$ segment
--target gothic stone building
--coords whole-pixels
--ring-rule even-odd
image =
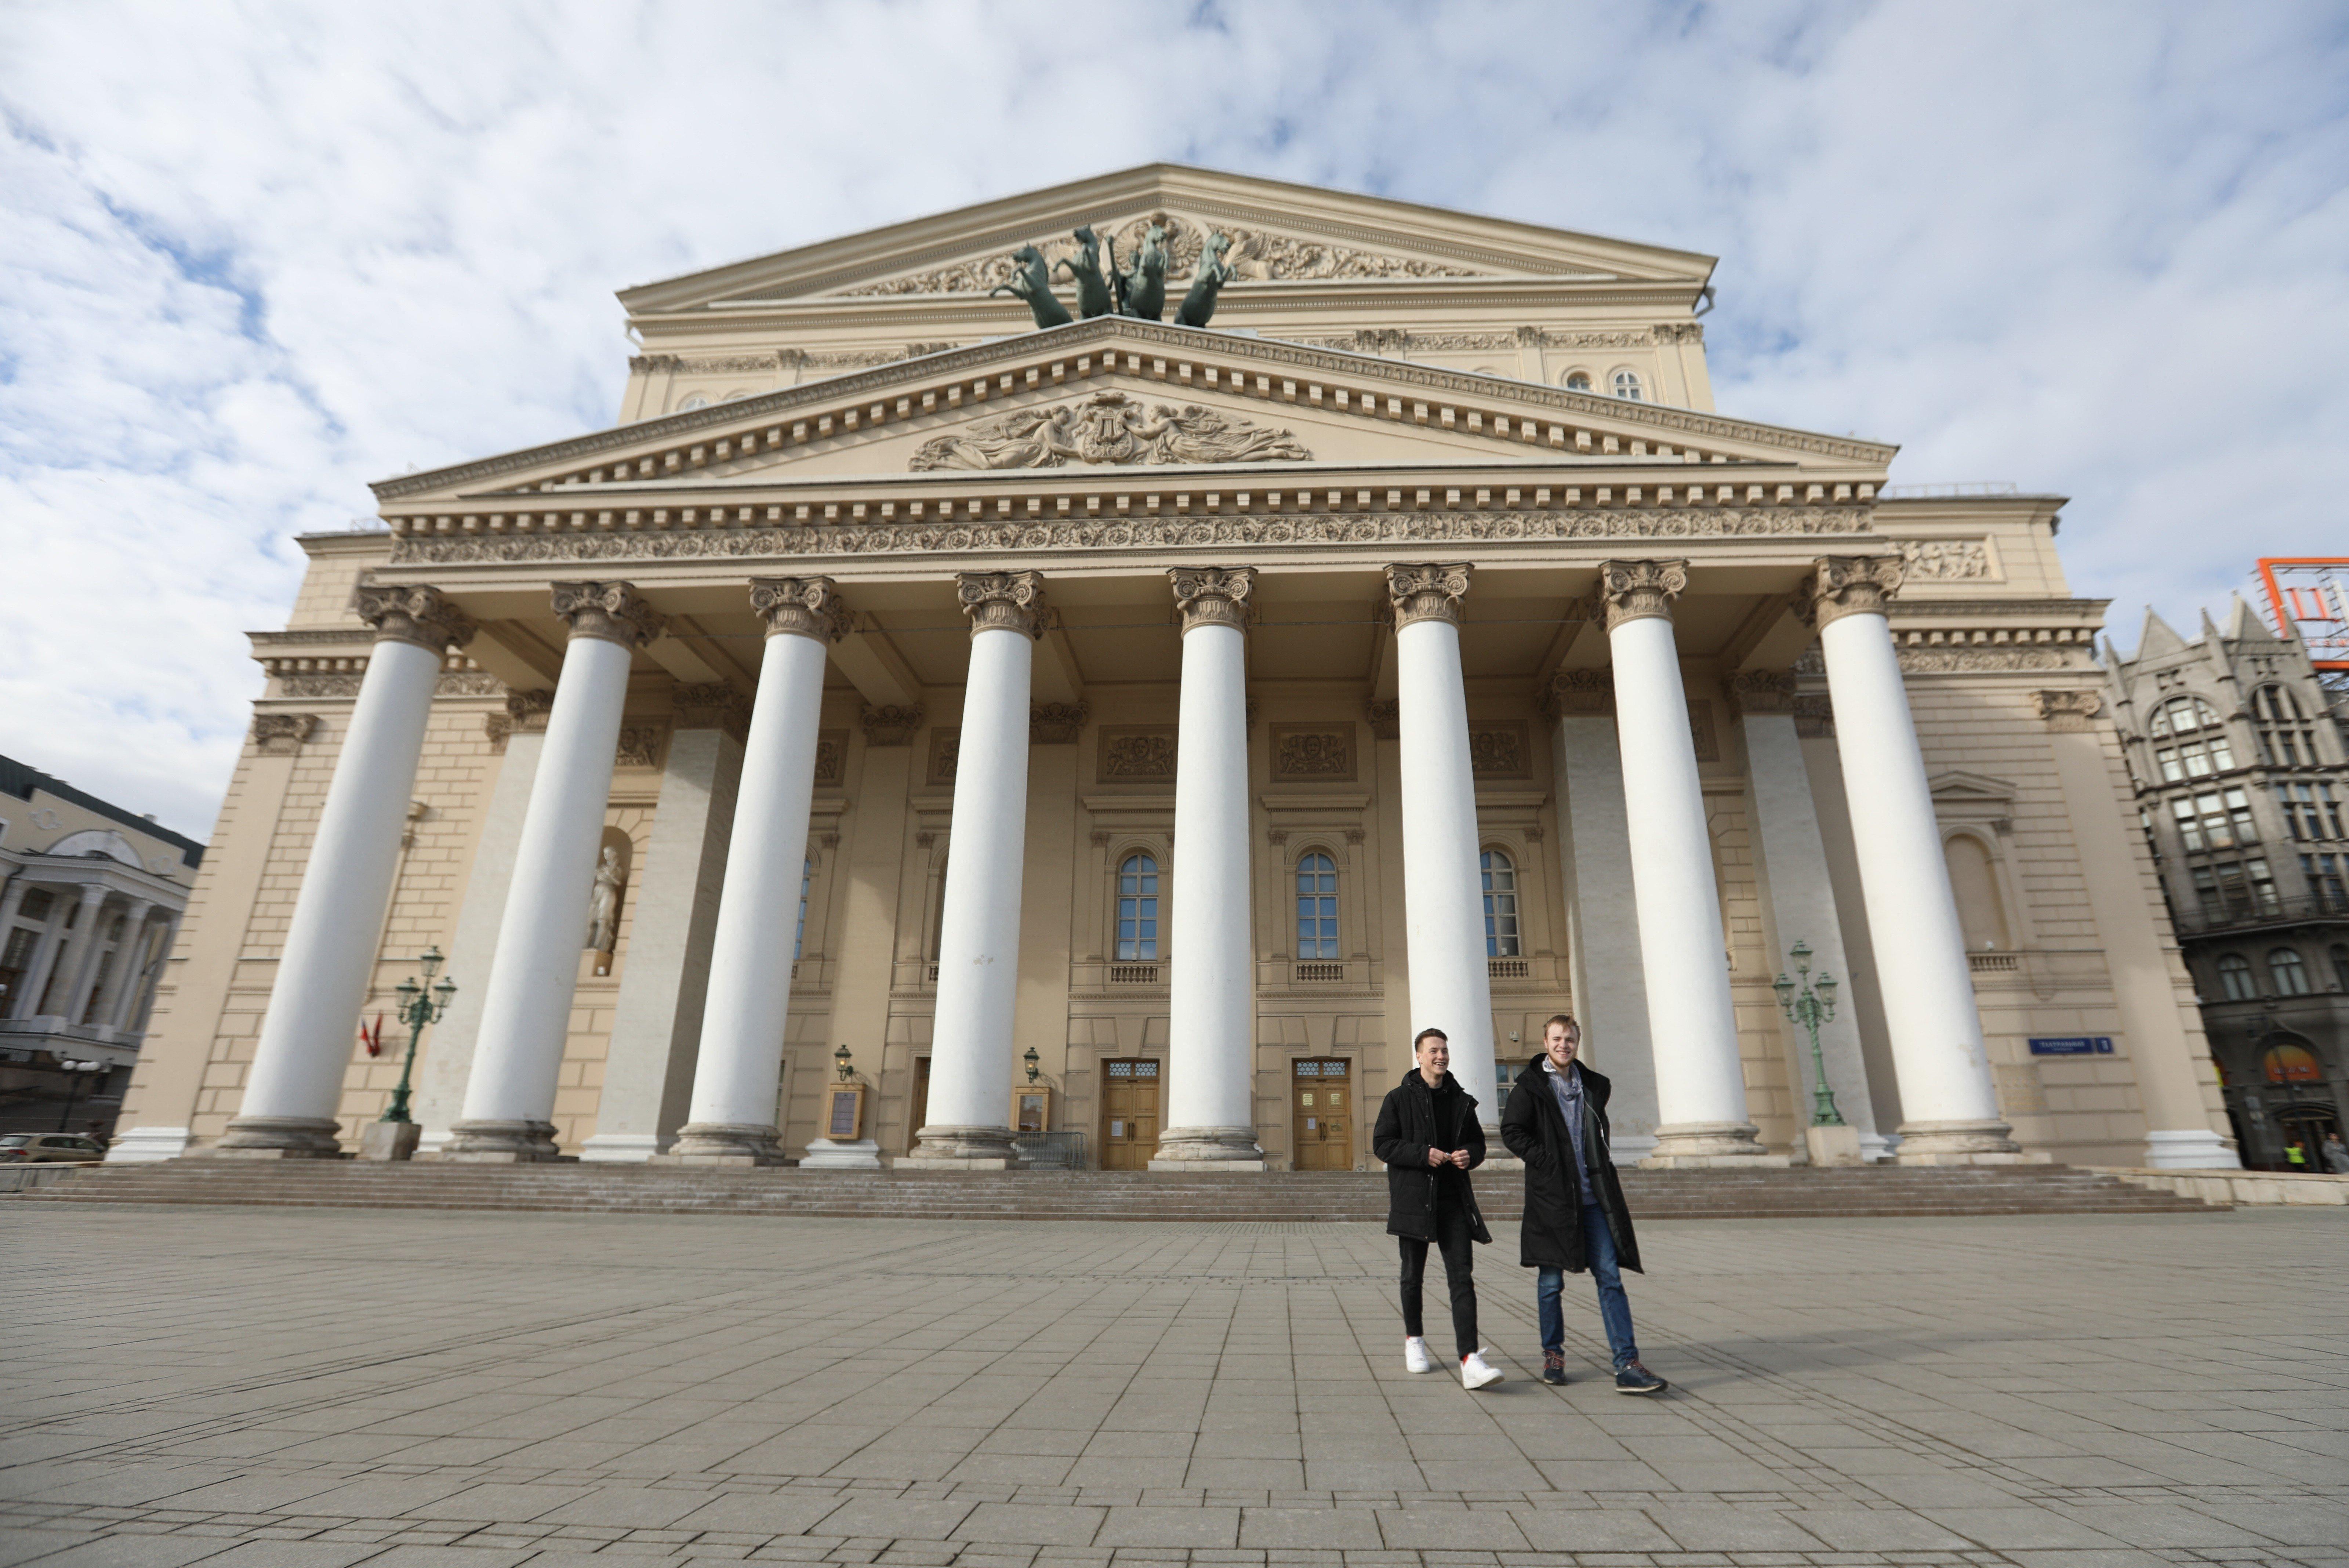
[[[476,1159],[868,1160],[1344,1169],[1367,1164],[1369,1118],[1424,1023],[1443,1026],[1488,1119],[1549,1013],[1571,1008],[1616,1087],[1617,1158],[1698,1165],[1801,1158],[1815,1068],[1772,990],[1797,942],[1844,986],[1817,1059],[1869,1158],[2231,1166],[2225,1115],[2091,657],[2104,602],[2073,597],[2054,551],[2054,498],[1887,495],[1888,444],[1759,424],[1714,410],[1702,327],[1711,257],[1209,171],[1154,165],[628,290],[621,297],[639,340],[613,428],[378,484],[386,533],[307,537],[311,569],[286,628],[254,639],[269,678],[127,1113],[139,1155],[332,1153],[382,1109],[398,1067],[353,1045],[429,943],[460,988],[425,1045],[417,1099],[427,1156]],[[1015,246],[1082,262],[1068,234],[1088,224],[1130,262],[1153,223],[1165,231],[1171,307],[1216,233],[1235,271],[1209,327],[1098,313],[1040,328],[1002,282]]]
[[[2323,686],[2303,642],[2277,637],[2237,597],[2222,630],[2207,618],[2191,644],[2149,612],[2134,657],[2107,656],[2108,691],[2174,924],[2180,934],[2245,1164],[2272,1168],[2320,1169],[2323,1137],[2349,1122],[2349,747],[2344,747],[2342,697]],[[2295,1168],[2288,1147],[2298,1142],[2306,1163]]]

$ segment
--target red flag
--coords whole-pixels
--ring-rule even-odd
[[[361,1041],[369,1057],[379,1057],[382,1051],[382,1034],[384,1016],[378,1013],[371,1029],[363,1023],[359,1032]]]

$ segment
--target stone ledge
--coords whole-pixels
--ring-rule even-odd
[[[2349,1207],[2349,1176],[2323,1173],[2248,1171],[2237,1169],[2178,1170],[2158,1168],[2080,1167],[2131,1184],[2211,1202],[2251,1207],[2289,1205]]]

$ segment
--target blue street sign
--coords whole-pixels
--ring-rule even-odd
[[[2067,1037],[2031,1037],[2028,1042],[2031,1054],[2041,1055],[2112,1054],[2115,1049],[2110,1036],[2071,1036]]]

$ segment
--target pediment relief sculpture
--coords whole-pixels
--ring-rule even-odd
[[[1311,461],[1312,453],[1287,431],[1192,404],[1144,406],[1123,392],[1102,391],[1077,402],[1024,410],[986,420],[924,442],[907,466],[914,472],[957,470],[978,471],[1090,465],[1137,465]]]
[[[1240,281],[1348,281],[1362,279],[1487,276],[1485,270],[1220,223],[1216,229],[1231,241],[1226,261]],[[1081,280],[1088,255],[1084,234],[1093,235],[1114,253],[1133,256],[1148,245],[1153,226],[1164,229],[1164,276],[1184,279],[1195,274],[1211,231],[1195,221],[1162,212],[1133,218],[1121,224],[1095,223],[1068,237],[1038,243],[1030,247],[1048,271],[1056,275],[1065,267]],[[990,292],[1009,286],[1025,264],[1009,254],[964,261],[842,290],[843,297]]]

